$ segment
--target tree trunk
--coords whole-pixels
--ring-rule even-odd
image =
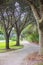
[[[18,33],[17,36],[16,46],[19,46],[20,45],[19,41],[20,35]]]
[[[36,5],[35,7],[35,2],[34,4],[32,0],[26,0],[29,1],[29,4],[31,8],[35,18],[38,23],[37,22],[39,34],[39,43],[40,47],[39,52],[40,55],[43,55],[43,0],[39,0],[40,10],[40,12],[38,11]]]
[[[41,55],[43,55],[43,19],[40,24],[39,22],[39,46],[40,44],[39,53]]]
[[[6,49],[9,49],[9,37],[10,36],[6,35]]]
[[[43,55],[43,31],[39,30],[39,46],[40,44],[39,53],[41,55]]]

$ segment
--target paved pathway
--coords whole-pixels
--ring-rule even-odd
[[[16,51],[13,51],[4,53],[0,53],[0,65],[21,65],[21,64],[23,60],[27,55],[31,53],[39,50],[39,47],[38,46],[34,44],[30,44],[29,42],[25,41],[21,42],[26,45],[24,47],[24,48],[20,50]]]

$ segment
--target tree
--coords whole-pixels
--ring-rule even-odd
[[[11,4],[13,0],[0,0],[0,11],[3,9],[4,10]]]
[[[17,40],[16,45],[19,46],[20,45],[19,41],[20,37],[20,35],[23,29],[30,23],[31,23],[29,20],[28,12],[26,11],[22,11],[20,6],[18,2],[16,2],[15,5],[15,10],[13,10],[13,16],[14,22],[13,20],[14,25],[13,23],[15,30],[16,28]]]
[[[19,41],[20,37],[20,35],[23,29],[25,28],[26,24],[27,22],[28,24],[28,20],[26,23],[27,18],[27,14],[24,15],[24,20],[21,21],[21,19],[20,21],[21,17],[24,13],[23,12],[20,16],[19,14],[19,17],[17,21],[15,17],[15,22],[14,23],[15,25],[14,26],[16,30],[17,38],[17,40],[16,45],[19,46],[20,45]]]
[[[39,10],[38,10],[37,6],[38,8],[38,6],[35,5],[35,3],[37,4],[37,2],[35,2],[37,0],[33,1],[35,0],[31,1],[33,0],[25,0],[30,6],[34,15],[35,19],[36,19],[38,28],[39,36],[39,43],[40,47],[39,54],[42,55],[43,55],[43,0],[38,0],[39,6]]]
[[[5,37],[6,41],[6,49],[9,49],[9,39],[11,31],[13,26],[12,25],[12,13],[7,9],[5,10],[3,12],[3,9],[0,13],[0,22],[4,28]]]
[[[0,5],[4,5],[5,6],[12,2],[12,0],[0,0]]]

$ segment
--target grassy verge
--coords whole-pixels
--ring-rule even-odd
[[[15,46],[16,42],[17,41],[10,41],[9,45],[10,49],[8,50],[4,49],[6,48],[6,46],[5,42],[1,41],[3,42],[0,42],[0,53],[11,51],[16,50],[23,48],[23,45],[17,46]]]
[[[35,63],[37,64],[33,64],[36,65],[43,65],[43,63]]]

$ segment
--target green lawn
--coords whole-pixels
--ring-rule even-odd
[[[0,53],[3,52],[5,52],[15,50],[23,48],[23,45],[18,46],[14,46],[16,45],[16,41],[10,41],[9,45],[10,49],[8,50],[6,50],[6,46],[5,42],[1,41],[3,42],[0,42]]]

